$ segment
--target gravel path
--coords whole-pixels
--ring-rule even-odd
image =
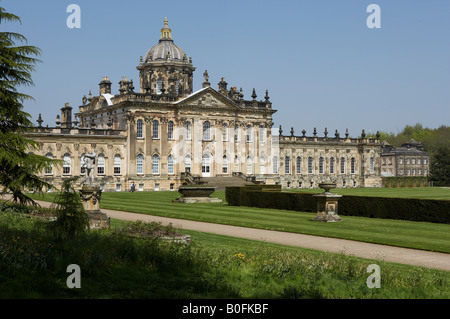
[[[382,260],[390,262],[413,265],[442,270],[450,271],[450,254],[411,249],[339,239],[308,235],[277,231],[266,230],[202,222],[163,217],[112,210],[102,209],[103,212],[114,219],[133,221],[140,220],[148,222],[152,221],[159,222],[165,225],[171,223],[175,228],[191,230],[262,241],[306,248],[336,253],[344,253],[358,257]],[[37,201],[42,207],[47,207],[52,203],[41,201]]]
[[[112,218],[121,220],[136,221],[136,220],[160,222],[165,225],[171,222],[175,228],[199,231],[229,236],[269,242],[337,253],[345,252],[347,254],[364,258],[383,260],[389,262],[399,263],[450,271],[450,254],[441,253],[411,249],[339,239],[277,231],[266,230],[242,227],[201,222],[133,213],[102,209],[102,211]]]

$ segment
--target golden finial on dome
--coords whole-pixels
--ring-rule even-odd
[[[161,40],[166,39],[172,40],[171,35],[171,30],[169,26],[168,25],[168,20],[166,16],[164,20],[164,25],[162,29],[161,30]]]

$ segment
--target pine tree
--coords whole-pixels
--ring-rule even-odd
[[[36,58],[42,52],[39,48],[27,45],[16,46],[16,42],[27,43],[26,39],[23,35],[12,32],[0,32],[0,185],[0,195],[11,193],[14,201],[23,204],[36,204],[25,192],[26,188],[40,192],[53,186],[38,177],[37,173],[53,164],[59,163],[46,157],[33,154],[31,150],[38,150],[38,144],[30,139],[26,138],[24,134],[32,130],[31,116],[23,110],[23,102],[34,98],[28,95],[18,92],[17,86],[32,86],[31,72],[35,70],[35,65],[41,61]],[[5,22],[21,22],[20,18],[13,14],[6,12],[4,8],[0,7],[0,26],[3,30]]]

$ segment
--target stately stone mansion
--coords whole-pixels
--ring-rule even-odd
[[[82,103],[76,112],[67,102],[62,109],[54,127],[42,126],[43,119],[39,114],[38,125],[29,136],[40,144],[39,154],[52,158],[63,160],[63,166],[46,169],[42,177],[57,186],[63,178],[84,175],[84,154],[97,153],[95,178],[104,191],[127,191],[132,180],[136,185],[136,189],[141,191],[177,189],[183,183],[197,181],[202,178],[227,177],[240,177],[248,181],[272,184],[279,183],[285,188],[316,187],[323,181],[335,181],[338,187],[381,187],[380,166],[381,143],[378,138],[366,138],[364,131],[359,138],[349,138],[348,131],[342,138],[337,131],[330,137],[325,129],[324,136],[318,137],[315,129],[312,136],[307,136],[304,130],[300,136],[295,135],[292,128],[290,135],[284,135],[280,126],[278,136],[272,134],[274,110],[266,89],[263,99],[258,99],[254,88],[250,99],[244,99],[242,88],[230,87],[223,77],[218,84],[217,90],[210,86],[208,72],[203,73],[204,81],[201,89],[193,92],[193,73],[195,69],[191,58],[172,40],[172,32],[165,19],[159,42],[142,57],[138,66],[139,80],[137,90],[132,81],[125,77],[120,80],[118,95],[112,92],[110,79],[106,76],[99,82],[98,95],[90,93],[82,98]]]

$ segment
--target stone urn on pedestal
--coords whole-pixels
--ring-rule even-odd
[[[84,182],[80,191],[80,198],[83,205],[85,211],[89,217],[90,229],[110,229],[110,217],[99,209],[99,205],[101,197],[102,190],[98,184],[94,183],[94,174],[93,172],[95,168],[95,153],[85,155],[85,163],[84,163],[86,178],[85,182]],[[92,172],[92,178],[89,177]]]
[[[338,210],[338,201],[342,196],[337,194],[331,193],[330,189],[337,187],[335,183],[322,183],[318,185],[320,188],[325,190],[323,193],[312,196],[316,199],[316,210],[317,216],[312,220],[316,221],[327,222],[335,222],[342,221],[342,218],[337,214]]]

